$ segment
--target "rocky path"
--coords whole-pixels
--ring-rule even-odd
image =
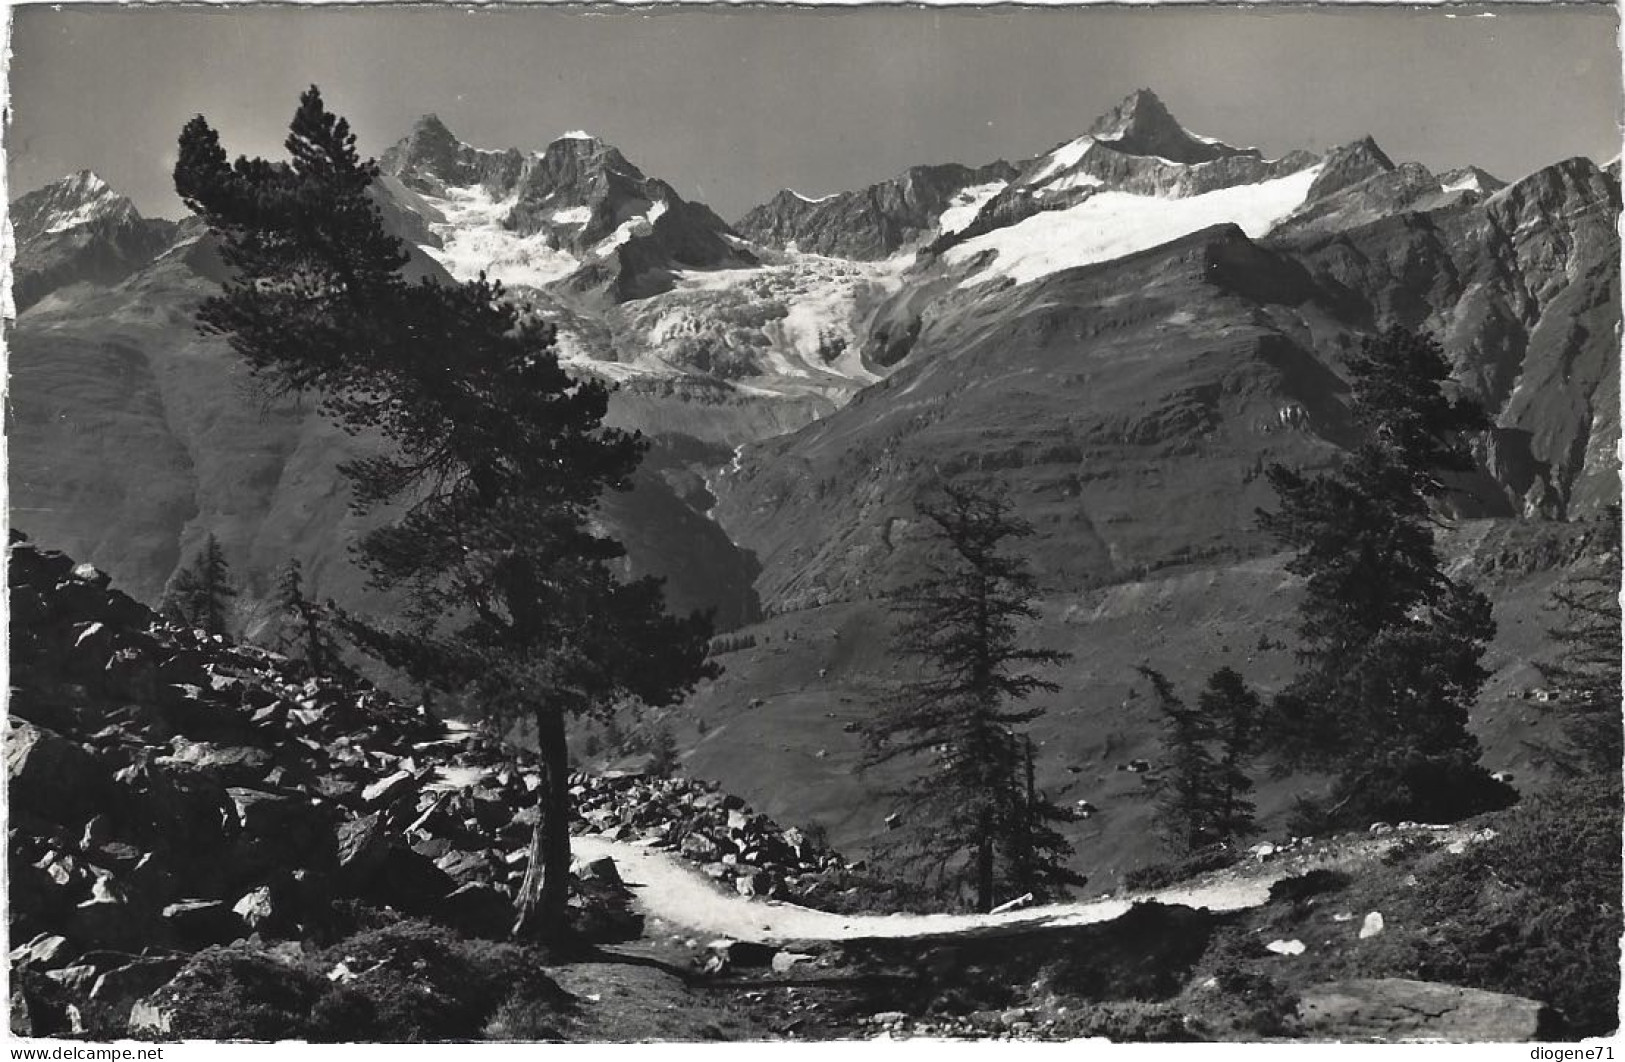
[[[1481,838],[1465,827],[1418,826],[1411,829],[1288,854],[1265,863],[1243,865],[1179,887],[1126,896],[1029,907],[996,914],[841,914],[816,910],[781,901],[744,897],[725,891],[680,856],[657,847],[589,835],[572,838],[573,854],[583,862],[608,856],[637,897],[637,906],[645,915],[695,932],[760,943],[871,938],[910,938],[971,933],[976,931],[1074,927],[1110,921],[1124,914],[1134,903],[1148,901],[1218,912],[1258,907],[1267,902],[1273,884],[1316,868],[1354,869],[1381,856],[1411,832],[1427,832],[1454,846],[1465,846]]]
[[[1126,912],[1137,898],[1218,911],[1255,907],[1267,901],[1270,885],[1287,871],[1122,899],[1115,898],[1033,907],[990,915],[920,914],[849,915],[818,911],[783,902],[756,900],[726,893],[692,867],[670,853],[646,846],[589,836],[573,838],[573,853],[582,860],[613,858],[623,880],[635,891],[643,914],[698,932],[756,942],[920,937],[1001,928],[1069,927],[1109,921]]]

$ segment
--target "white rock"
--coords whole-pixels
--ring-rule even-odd
[[[1289,956],[1301,955],[1306,951],[1306,947],[1301,940],[1286,940],[1278,939],[1265,945],[1266,949],[1272,953]]]
[[[1358,934],[1360,939],[1367,939],[1381,934],[1385,927],[1384,917],[1380,912],[1372,911],[1366,915]]]

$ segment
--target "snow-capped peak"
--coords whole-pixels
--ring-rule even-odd
[[[574,140],[597,141],[599,138],[588,132],[578,129],[566,132],[557,139],[562,140]]]
[[[128,199],[120,195],[95,172],[87,169],[63,177],[20,198],[14,205],[12,213],[19,239],[64,233],[98,222],[111,220],[116,223],[139,220],[140,216]]]
[[[1095,141],[1125,154],[1160,157],[1174,163],[1191,164],[1206,162],[1226,156],[1257,153],[1256,149],[1237,148],[1214,138],[1194,135],[1181,126],[1160,98],[1151,89],[1139,89],[1094,122],[1088,131]]]

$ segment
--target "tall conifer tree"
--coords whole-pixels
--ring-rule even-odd
[[[405,592],[409,622],[363,636],[365,647],[418,681],[473,700],[496,718],[533,720],[543,769],[528,873],[519,898],[518,934],[554,938],[564,934],[569,860],[566,715],[604,710],[622,696],[669,703],[716,669],[707,663],[708,616],[669,617],[657,580],[621,580],[613,569],[624,549],[590,526],[601,493],[625,489],[646,445],[639,436],[603,426],[609,391],[597,381],[571,378],[560,366],[551,329],[505,298],[501,286],[484,279],[448,285],[404,278],[408,255],[386,231],[369,194],[378,167],[359,158],[347,122],[327,111],[317,88],[304,93],[286,141],[289,162],[241,158],[230,164],[214,130],[199,116],[183,129],[175,175],[178,194],[214,231],[232,276],[198,314],[204,329],[222,334],[272,392],[317,394],[321,409],[350,432],[376,434],[390,444],[386,452],[344,464],[359,509],[397,501],[405,514],[361,539],[355,554],[376,585]]]

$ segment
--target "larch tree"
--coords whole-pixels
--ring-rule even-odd
[[[1298,625],[1300,671],[1271,705],[1273,741],[1294,760],[1332,770],[1338,775],[1327,803],[1305,802],[1308,821],[1347,826],[1384,818],[1451,819],[1509,802],[1513,795],[1478,766],[1479,745],[1467,726],[1469,712],[1486,677],[1481,657],[1495,630],[1488,600],[1471,585],[1448,576],[1435,544],[1436,503],[1448,490],[1442,475],[1473,468],[1466,435],[1489,424],[1478,405],[1446,394],[1450,366],[1435,341],[1396,328],[1369,339],[1347,365],[1353,393],[1352,414],[1365,439],[1337,470],[1310,478],[1276,464],[1266,474],[1280,501],[1275,513],[1260,513],[1263,527],[1294,554],[1287,569],[1306,578]]]
[[[1063,864],[1070,846],[1045,824],[1048,817],[1029,782],[1025,736],[1021,729],[1041,715],[1041,709],[1023,705],[1034,694],[1059,688],[1031,672],[1034,668],[1062,663],[1069,655],[1024,643],[1022,628],[1036,618],[1036,580],[1023,559],[1008,552],[1010,542],[1033,534],[1002,493],[948,482],[936,498],[917,507],[930,529],[938,555],[929,561],[926,576],[893,594],[891,605],[899,620],[894,639],[896,651],[916,664],[919,671],[886,701],[866,729],[867,767],[904,757],[925,762],[922,772],[896,793],[907,809],[913,845],[905,855],[945,874],[964,873],[978,910],[990,910],[1001,879],[1031,890],[1076,881]]]
[[[181,198],[213,231],[232,276],[198,313],[202,328],[224,336],[271,393],[315,395],[320,409],[349,432],[383,439],[381,451],[343,464],[357,508],[366,512],[392,502],[401,515],[361,538],[354,554],[374,584],[405,596],[406,623],[363,631],[363,647],[422,683],[470,699],[499,722],[533,721],[542,774],[528,873],[518,895],[515,934],[551,940],[566,935],[569,862],[566,716],[604,710],[622,698],[669,704],[717,669],[707,662],[708,615],[668,616],[658,580],[622,580],[613,569],[624,549],[591,528],[601,494],[625,488],[647,445],[640,436],[604,426],[609,390],[594,380],[573,378],[560,367],[552,329],[510,301],[484,276],[466,283],[409,282],[403,274],[409,256],[387,231],[369,194],[378,167],[359,158],[347,123],[327,110],[315,87],[303,94],[286,142],[289,160],[228,159],[217,134],[200,115],[182,131],[174,181]]]

